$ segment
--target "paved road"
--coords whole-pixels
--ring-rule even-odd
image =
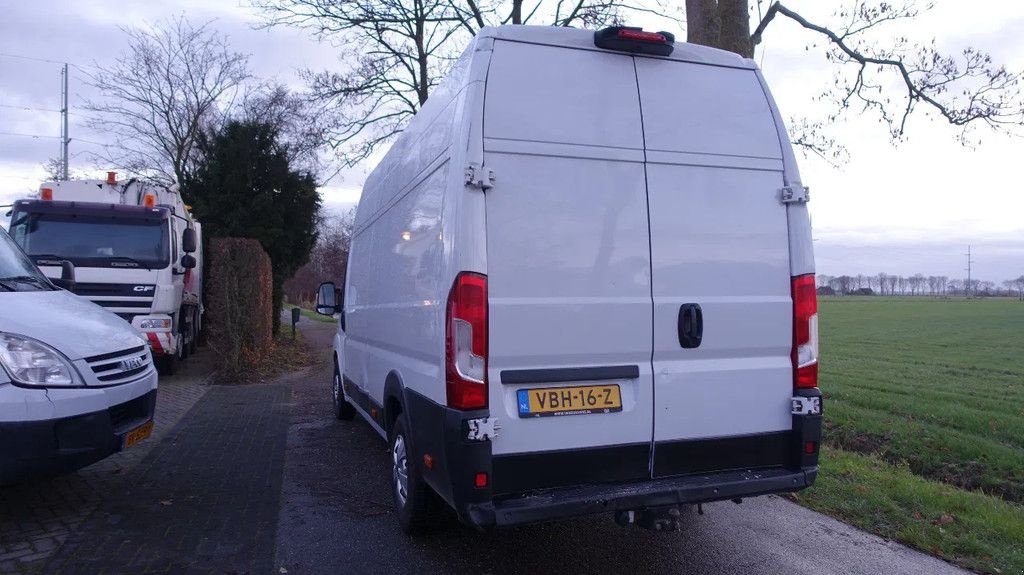
[[[765,573],[864,574],[897,573],[931,575],[964,572],[944,562],[861,531],[777,497],[754,498],[737,505],[730,502],[705,505],[705,516],[689,515],[678,533],[655,533],[635,528],[621,529],[605,516],[479,534],[450,521],[428,537],[410,540],[402,535],[391,512],[388,458],[384,442],[364,422],[336,422],[331,415],[328,357],[334,325],[302,320],[304,336],[322,352],[323,362],[293,382],[293,401],[277,536],[277,566],[281,573],[473,573],[677,573],[754,574]]]
[[[186,378],[162,380],[156,436],[145,444],[71,475],[0,492],[0,573],[95,574],[191,573],[208,575],[356,573],[706,573],[925,574],[964,573],[938,560],[872,536],[776,497],[705,506],[705,516],[688,515],[680,533],[661,533],[619,528],[606,516],[483,533],[468,530],[450,518],[428,536],[413,540],[402,535],[392,514],[386,444],[364,423],[333,420],[329,386],[329,347],[334,325],[303,319],[303,333],[319,352],[317,364],[265,384],[208,388]]]

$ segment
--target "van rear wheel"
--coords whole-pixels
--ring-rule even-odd
[[[400,415],[391,430],[390,451],[393,465],[392,476],[392,491],[398,517],[403,532],[410,535],[422,533],[434,523],[440,506],[438,497],[423,479],[418,458],[413,455],[408,439],[407,427]]]

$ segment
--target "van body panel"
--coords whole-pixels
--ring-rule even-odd
[[[644,118],[643,129],[647,150],[761,158],[782,159],[778,134],[770,106],[754,71],[646,58],[635,58]]]
[[[487,192],[490,412],[503,420],[501,433],[492,441],[494,454],[500,454],[651,442],[651,335],[650,258],[647,237],[647,214],[642,163],[487,152],[487,164],[502,174],[500,184]],[[519,418],[517,390],[589,384],[619,384],[623,411],[616,413],[530,418]],[[501,373],[508,370],[576,368],[622,365],[637,366],[639,378],[564,382],[537,381],[527,384],[503,384]]]

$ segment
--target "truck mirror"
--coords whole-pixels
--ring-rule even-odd
[[[185,254],[181,259],[181,267],[185,269],[194,269],[197,265],[197,261],[195,257],[190,254]]]
[[[76,284],[75,277],[75,268],[73,263],[66,260],[60,261],[61,269],[61,276],[59,280],[51,280],[54,284],[63,289],[73,292],[75,289]]]
[[[319,314],[333,316],[338,310],[337,289],[333,282],[324,282],[319,286],[317,295],[316,310]]]
[[[195,230],[192,228],[186,228],[182,233],[182,249],[186,254],[194,253],[197,249],[197,238]]]

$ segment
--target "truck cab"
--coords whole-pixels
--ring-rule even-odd
[[[194,350],[202,325],[200,224],[194,220],[176,190],[147,184],[133,179],[122,183],[111,173],[107,180],[54,181],[42,184],[38,197],[14,202],[9,231],[14,240],[49,277],[59,277],[61,261],[70,261],[76,268],[76,280],[73,292],[116,314],[144,333],[155,357],[165,374],[173,374],[179,362]]]

